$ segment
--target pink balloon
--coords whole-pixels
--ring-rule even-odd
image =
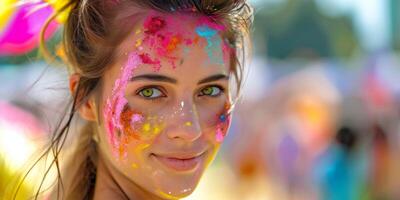
[[[51,6],[47,5],[39,8],[38,6],[45,5],[42,3],[30,3],[20,7],[16,12],[8,25],[0,33],[0,56],[7,56],[18,55],[30,52],[38,46],[40,36],[40,32],[48,17],[53,13],[53,9]],[[52,22],[46,32],[45,37],[47,39],[51,37],[55,32],[57,28],[58,24],[56,22]]]

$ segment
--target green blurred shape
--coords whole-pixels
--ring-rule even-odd
[[[257,10],[255,22],[256,44],[264,45],[257,48],[266,50],[268,56],[273,58],[282,59],[295,57],[306,58],[328,58],[332,57],[341,58],[351,58],[360,48],[359,41],[357,40],[354,27],[349,16],[343,16],[333,17],[322,15],[314,1],[308,0],[288,0],[286,4],[281,8],[275,10],[265,6]]]

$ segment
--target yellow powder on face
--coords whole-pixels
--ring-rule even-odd
[[[144,143],[143,144],[139,144],[135,149],[134,151],[137,155],[139,153],[150,146],[150,144]]]
[[[192,122],[189,121],[184,124],[187,126],[192,126]]]
[[[151,130],[151,126],[150,123],[147,123],[143,125],[142,130],[145,132],[149,132]]]
[[[154,134],[156,134],[160,133],[161,129],[160,127],[154,127],[154,131],[153,129]]]
[[[135,163],[134,163],[130,166],[134,169],[137,169],[138,167],[139,166]]]
[[[151,144],[143,143],[136,146],[136,147],[133,151],[133,153],[137,156],[138,162],[139,163],[143,163],[143,158],[142,151],[151,146],[149,145]],[[138,168],[138,164],[134,163],[131,167],[135,169]],[[135,165],[136,165],[136,167],[132,166]]]
[[[170,199],[175,200],[182,198],[184,197],[182,197],[174,196],[166,193],[162,191],[159,189],[158,188],[157,192],[159,195],[166,199]]]
[[[141,38],[140,40],[139,38],[137,41],[136,39],[136,43],[135,46],[137,47],[141,46],[142,42]]]

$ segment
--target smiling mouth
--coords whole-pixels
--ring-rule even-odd
[[[207,152],[203,152],[203,153],[197,156],[188,156],[184,157],[163,155],[153,154],[150,155],[155,158],[158,162],[170,169],[180,172],[189,172],[193,171],[198,168],[198,167],[203,159],[203,158],[206,153]]]

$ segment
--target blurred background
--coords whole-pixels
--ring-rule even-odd
[[[255,10],[255,22],[253,30],[253,53],[241,100],[237,107],[229,134],[216,160],[207,171],[198,188],[188,199],[193,200],[203,199],[216,200],[266,200],[270,199],[307,200],[400,199],[400,79],[400,0],[251,0]],[[68,97],[67,73],[64,67],[47,63],[38,56],[37,40],[40,28],[53,9],[48,6],[40,7],[34,13],[28,4],[18,8],[10,7],[17,0],[0,0],[0,192],[6,187],[13,173],[29,161],[30,155],[50,137],[48,133],[60,117]],[[55,52],[60,36],[56,22],[51,24],[46,36]],[[32,178],[22,189],[26,195],[30,194],[36,180]]]

